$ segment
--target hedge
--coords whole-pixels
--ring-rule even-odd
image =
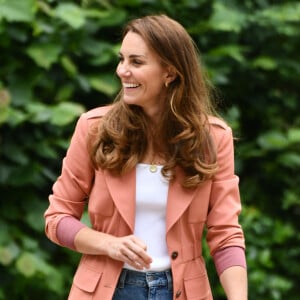
[[[179,1],[133,0],[105,1],[1,0],[0,8],[0,218],[0,299],[66,299],[73,275],[80,256],[70,250],[58,247],[47,240],[44,234],[43,213],[48,204],[48,198],[53,182],[59,174],[61,161],[65,153],[78,116],[84,111],[111,101],[120,88],[115,72],[121,30],[125,22],[132,18],[148,14],[164,13],[174,18],[184,25],[197,43],[209,76],[217,90],[220,112],[233,128],[236,138],[236,171],[239,176],[243,209],[240,220],[244,228],[246,237],[249,281],[249,299],[258,300],[298,299],[300,292],[298,281],[300,276],[299,258],[300,250],[299,220],[300,208],[300,146],[300,87],[299,83],[300,73],[300,1],[250,0],[245,1],[229,0],[183,0]],[[226,299],[205,246],[209,275],[216,300]]]

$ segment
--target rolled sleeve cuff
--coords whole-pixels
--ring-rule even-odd
[[[240,266],[246,268],[247,268],[246,261],[245,252],[243,248],[235,246],[231,246],[217,251],[214,255],[213,258],[218,275],[220,276],[224,270],[230,267],[235,266]]]
[[[75,218],[70,216],[71,217],[68,216],[61,219],[58,224],[56,233],[58,241],[59,241],[62,246],[67,247],[73,250],[76,250],[74,243],[74,240],[76,235],[82,228],[87,227],[86,225]]]

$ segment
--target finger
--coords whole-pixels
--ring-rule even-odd
[[[149,263],[141,258],[142,257],[137,256],[136,257],[132,259],[132,264],[135,268],[140,269],[149,269],[150,267],[150,263]]]
[[[134,236],[132,236],[132,239],[133,243],[141,248],[145,251],[147,251],[147,245],[140,239]]]
[[[139,262],[140,260],[144,263],[142,264],[149,265],[151,262],[152,264],[152,259],[144,250],[138,249],[135,253],[138,258]]]
[[[133,247],[136,249],[130,249],[129,247],[122,250],[124,251],[123,254],[126,258],[126,260],[125,262],[130,264],[131,265],[136,268],[142,269],[143,268],[150,268],[150,264],[152,261],[151,257],[142,249],[136,246]]]
[[[138,265],[142,267],[142,268],[146,268],[146,269],[150,268],[150,264],[152,261],[152,260],[148,255],[146,260],[142,257],[135,254],[131,259],[134,263],[136,265]]]
[[[131,260],[130,263],[130,265],[137,269],[142,270],[145,268],[148,268],[146,267],[148,266],[144,265],[137,260]]]
[[[147,265],[151,263],[152,262],[152,258],[147,254],[147,246],[143,241],[138,238],[134,236],[132,236],[131,242],[133,243],[128,244],[128,248],[136,255],[144,261]]]
[[[148,266],[143,264],[142,260],[137,257],[136,255],[131,252],[131,254],[124,254],[122,260],[126,263],[137,269],[139,269],[141,270],[148,267],[149,268]]]

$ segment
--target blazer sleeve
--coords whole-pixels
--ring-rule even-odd
[[[52,188],[52,193],[49,197],[49,206],[44,215],[45,219],[45,231],[48,238],[54,242],[61,245],[57,237],[57,227],[61,219],[68,216],[72,216],[79,220],[83,213],[88,196],[89,196],[94,177],[94,170],[88,153],[87,144],[87,140],[90,120],[89,120],[86,112],[79,118],[68,149],[66,155],[63,160],[61,174],[57,179]]]
[[[245,243],[243,231],[239,222],[239,215],[241,211],[241,205],[239,189],[239,179],[234,172],[234,149],[232,132],[231,128],[221,121],[212,123],[212,134],[214,138],[217,152],[217,156],[218,170],[213,179],[209,206],[209,210],[206,223],[207,227],[207,234],[206,236],[211,255],[213,255],[219,250],[227,247],[234,246],[245,248]]]

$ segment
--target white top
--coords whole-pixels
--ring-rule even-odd
[[[168,191],[168,181],[162,176],[161,172],[162,166],[157,166],[157,170],[151,173],[149,164],[140,163],[136,167],[136,213],[134,235],[135,235],[146,243],[147,247],[147,253],[151,256],[153,261],[150,267],[150,270],[157,271],[161,271],[170,268],[170,260],[167,249],[166,238],[166,211]],[[134,268],[125,263],[124,268],[132,269]]]

